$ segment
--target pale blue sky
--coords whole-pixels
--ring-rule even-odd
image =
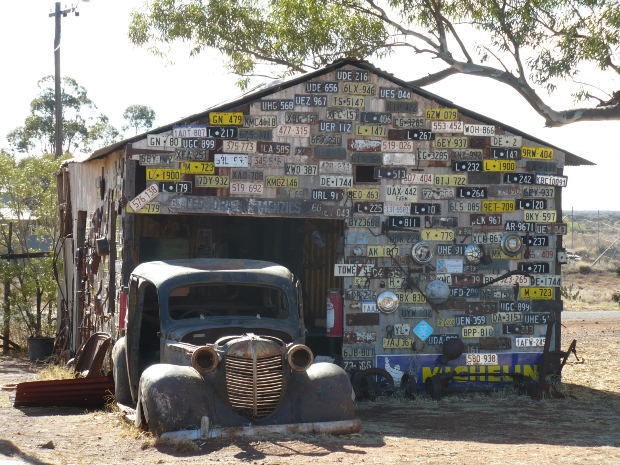
[[[88,90],[90,97],[117,128],[123,125],[122,113],[129,104],[145,104],[151,106],[157,113],[156,127],[201,111],[217,103],[239,95],[240,91],[234,84],[236,78],[225,71],[222,57],[213,52],[191,58],[180,49],[173,64],[168,64],[145,50],[133,47],[126,38],[130,10],[142,4],[142,0],[93,0],[79,4],[80,16],[70,15],[62,19],[61,75],[72,77]],[[515,92],[490,80],[458,76],[426,89],[462,106],[498,120],[597,163],[594,167],[567,168],[568,187],[563,190],[563,206],[565,210],[620,210],[619,192],[620,152],[618,139],[620,121],[579,123],[560,128],[544,128],[543,119],[531,110]],[[29,110],[29,103],[37,94],[37,81],[43,76],[54,72],[53,50],[54,20],[48,16],[55,3],[47,0],[3,0],[3,25],[0,29],[0,60],[3,69],[0,90],[0,146],[6,147],[6,133],[22,124]],[[416,78],[427,63],[407,57],[393,57],[373,64],[405,80]],[[571,107],[567,97],[558,97],[558,108]],[[67,6],[72,2],[61,2]]]

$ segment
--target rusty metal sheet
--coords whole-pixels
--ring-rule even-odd
[[[14,403],[15,407],[38,406],[54,406],[87,407],[91,408],[103,406],[114,393],[114,383],[112,377],[93,377],[62,380],[36,381],[24,382],[17,385]]]

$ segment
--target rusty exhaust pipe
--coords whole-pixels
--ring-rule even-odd
[[[310,348],[305,345],[301,344],[293,344],[288,350],[286,355],[288,363],[293,370],[299,372],[307,370],[314,361],[314,357],[312,352]]]
[[[217,367],[220,361],[220,356],[214,348],[210,346],[202,346],[193,351],[191,358],[191,363],[194,369],[196,369],[200,374],[204,375],[213,372]]]

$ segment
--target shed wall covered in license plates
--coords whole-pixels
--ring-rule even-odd
[[[316,353],[335,356],[348,369],[383,368],[398,382],[408,372],[421,384],[436,373],[458,372],[463,385],[501,382],[508,373],[536,378],[542,349],[560,350],[562,237],[567,227],[562,221],[561,192],[566,183],[563,166],[592,164],[574,154],[412,86],[363,61],[341,60],[317,71],[253,91],[227,103],[94,152],[86,161],[68,163],[59,174],[59,196],[64,248],[66,284],[63,294],[70,310],[61,323],[69,328],[74,349],[93,331],[122,331],[125,291],[129,273],[138,263],[154,259],[192,257],[234,257],[264,259],[283,263],[303,280],[308,343]],[[446,356],[446,341],[462,340],[462,353]]]

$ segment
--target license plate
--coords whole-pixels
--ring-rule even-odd
[[[426,123],[425,118],[421,117],[397,117],[393,119],[393,123],[396,128],[407,129],[419,129],[424,127]]]
[[[150,165],[167,165],[172,163],[176,161],[174,157],[175,153],[169,153],[165,154],[136,154],[131,156],[131,160],[137,160],[141,166]]]
[[[293,175],[310,176],[314,176],[318,174],[318,165],[314,164],[285,164],[285,175]]]
[[[524,253],[523,258],[528,259],[536,259],[551,260],[555,258],[555,249],[533,249],[531,248]]]
[[[311,196],[312,200],[323,201],[339,201],[344,199],[345,195],[344,190],[340,189],[312,189]]]
[[[518,232],[525,233],[534,232],[535,228],[534,223],[510,220],[505,222],[504,227],[504,231]]]
[[[265,188],[299,188],[299,176],[267,176],[265,180]]]
[[[562,279],[560,275],[548,275],[546,276],[534,276],[532,285],[536,286],[547,287],[562,287]]]
[[[502,324],[502,330],[503,334],[526,335],[534,335],[534,325],[514,324]]]
[[[374,264],[334,264],[334,276],[350,277],[355,276],[367,276],[371,274],[374,267]]]
[[[343,161],[333,161],[321,160],[319,163],[319,172],[322,174],[341,174],[348,175],[352,174],[353,169],[353,165],[349,162]]]
[[[549,175],[537,174],[535,178],[535,184],[555,186],[558,187],[567,187],[567,177],[563,176]]]
[[[135,213],[139,211],[147,204],[159,196],[160,193],[157,184],[150,184],[145,190],[140,193],[133,199],[129,201],[129,203]]]
[[[501,228],[502,222],[502,214],[470,214],[470,226],[495,226]]]
[[[452,166],[453,170],[457,172],[479,172],[483,170],[483,165],[481,161],[455,161]]]
[[[537,198],[555,198],[555,189],[552,187],[534,186],[528,187],[523,188],[522,193],[524,197]]]
[[[249,167],[249,159],[248,155],[222,154],[214,154],[214,165],[217,167]],[[212,173],[204,173],[207,174],[214,174]]]
[[[550,270],[550,264],[547,262],[521,262],[517,264],[518,270],[524,272],[532,274],[548,274]]]
[[[420,217],[412,216],[390,216],[388,222],[388,228],[392,229],[411,228],[419,228],[421,223]]]
[[[264,185],[262,183],[242,182],[231,182],[230,185],[230,194],[240,194],[244,195],[250,194],[254,194],[258,195],[263,194],[264,189]]]
[[[476,200],[463,200],[459,201],[453,200],[455,201],[449,201],[448,206],[448,212],[481,212],[481,202]]]
[[[495,135],[495,126],[491,125],[469,124],[464,124],[464,135],[469,136],[491,136]]]
[[[437,244],[436,249],[436,255],[444,255],[448,256],[453,255],[464,255],[465,245],[455,244]]]
[[[452,242],[455,238],[455,234],[454,230],[448,229],[421,229],[421,236],[422,240],[433,241]]]
[[[431,121],[431,131],[439,133],[464,133],[464,125],[463,121],[441,121],[437,120],[435,121]]]
[[[495,135],[491,137],[491,147],[522,147],[522,138],[523,137],[519,136],[499,135]]]
[[[532,303],[525,301],[501,301],[498,305],[498,312],[532,312]]]
[[[254,116],[250,115],[244,115],[244,127],[261,128],[275,128],[277,124],[277,117],[270,115],[258,115]]]
[[[209,124],[216,126],[225,126],[229,125],[236,126],[242,126],[244,122],[244,114],[241,112],[209,112]]]
[[[421,292],[411,291],[400,291],[396,293],[400,304],[409,304],[426,303],[426,299]]]
[[[466,353],[465,356],[466,365],[499,365],[499,360],[498,355],[494,353]]]
[[[402,184],[412,184],[433,185],[433,174],[428,173],[408,172],[404,178],[401,181]]]
[[[391,124],[393,117],[392,113],[380,112],[360,112],[360,122],[364,123],[379,124]]]
[[[383,140],[361,139],[348,139],[347,145],[350,150],[356,152],[381,152]]]
[[[319,181],[321,187],[339,187],[337,188],[346,187],[352,187],[353,181],[353,176],[334,176],[320,175]]]
[[[536,224],[536,233],[540,234],[553,235],[563,235],[567,234],[567,224],[563,223],[556,223],[552,224]]]
[[[383,202],[354,202],[353,209],[353,213],[370,214],[384,214],[384,206]]]
[[[521,210],[545,210],[547,207],[547,199],[526,198],[524,199],[516,199],[516,209]]]
[[[161,213],[160,203],[159,202],[151,201],[152,202],[148,202],[142,206],[139,210],[134,210],[133,209],[130,204],[131,209],[128,211],[131,212],[133,211],[133,213],[138,214],[157,214]]]
[[[200,175],[196,175],[194,180],[196,187],[205,188],[225,188],[229,187],[229,183],[230,181],[228,176],[220,176]]]
[[[494,280],[499,278],[501,275],[494,274],[490,275],[484,275],[483,280],[484,284],[500,286],[502,285],[505,286],[513,285],[517,284],[521,286],[527,286],[532,284],[531,279],[527,276],[519,274],[510,275],[497,281]],[[491,281],[495,281],[493,283],[489,284]]]
[[[486,232],[482,233],[476,233],[472,234],[472,238],[471,239],[473,243],[478,244],[500,244],[504,233],[500,232]]]
[[[414,143],[411,141],[407,141],[381,140],[381,152],[414,152]]]
[[[504,182],[510,184],[535,184],[536,175],[531,173],[504,173]]]
[[[491,151],[491,158],[498,160],[517,160],[521,158],[521,148],[493,148]]]
[[[417,160],[414,154],[406,152],[401,153],[397,152],[389,152],[383,154],[383,165],[390,166],[398,165],[403,166],[416,166]]]
[[[379,227],[381,223],[381,217],[377,216],[353,216],[346,219],[346,223],[348,228],[368,228]]]
[[[465,186],[467,183],[467,174],[457,174],[451,175],[439,174],[434,175],[434,186]]]
[[[318,125],[318,129],[320,132],[341,133],[352,133],[353,123],[350,121],[341,121],[321,120]]]
[[[380,245],[382,246],[367,246],[367,250],[366,253],[368,257],[375,258],[391,257],[395,257],[399,255],[399,246],[386,246]]]
[[[307,94],[294,94],[294,102],[295,106],[302,107],[326,107],[328,104],[328,100],[327,95]]]
[[[310,137],[310,125],[294,124],[289,125],[278,125],[275,130],[274,134],[280,137]]]
[[[369,369],[374,367],[375,363],[374,359],[358,360],[343,360],[343,367],[345,371],[359,371]]]
[[[434,203],[411,203],[410,210],[411,215],[437,215],[441,214],[441,205]]]
[[[476,199],[480,199],[487,198],[487,187],[460,187],[456,189],[456,198]]]
[[[458,109],[452,108],[425,108],[425,118],[428,120],[435,120],[452,121],[458,119]]]
[[[398,201],[411,202],[417,200],[417,187],[413,186],[397,185],[386,185],[384,188],[384,197],[385,201],[391,201],[400,202]]]
[[[488,337],[493,336],[494,332],[494,326],[464,326],[461,330],[461,338],[469,338]]]
[[[533,247],[548,247],[549,245],[549,236],[528,236],[524,238],[524,242],[526,246]]]
[[[392,167],[394,168],[375,167],[373,171],[373,177],[378,180],[385,179],[400,180],[404,179],[407,173],[406,168],[402,168]]]
[[[491,323],[490,318],[487,320],[487,315],[458,315],[454,317],[454,326],[469,326],[473,325],[478,326],[485,325]]]
[[[249,161],[249,166],[255,168],[284,168],[287,157],[280,155],[269,155],[265,154],[263,155],[250,156]]]
[[[549,320],[549,313],[524,313],[523,316],[523,320],[525,324],[532,324],[537,325],[547,324]]]
[[[223,152],[230,153],[257,153],[257,142],[255,141],[224,140],[222,148]]]
[[[383,137],[387,137],[388,133],[388,129],[386,126],[378,125],[356,125],[355,128],[354,134],[360,136],[368,136]]]
[[[380,190],[377,188],[360,188],[356,189],[347,189],[347,195],[351,200],[358,201],[368,201],[379,200],[380,196]],[[374,213],[373,211],[368,213]]]
[[[516,171],[516,162],[512,160],[490,160],[488,159],[483,161],[483,170],[493,172],[509,172]]]
[[[446,341],[459,338],[459,336],[458,335],[448,334],[433,334],[429,336],[425,342],[428,345],[443,345]]]
[[[350,359],[371,358],[375,356],[375,347],[359,346],[353,346],[343,345],[343,349],[342,354],[343,358]]]
[[[480,288],[476,287],[450,287],[450,297],[459,298],[478,298],[480,295]]]
[[[455,196],[455,189],[448,187],[436,187],[434,188],[426,188],[422,189],[422,200],[440,200],[453,199]]]
[[[146,168],[146,181],[180,181],[182,172],[178,169],[149,168]]]
[[[374,344],[376,341],[376,332],[362,331],[345,331],[344,333],[343,342],[346,344]]]
[[[554,287],[521,287],[519,290],[519,295],[520,299],[527,300],[553,300],[554,296]]]
[[[528,222],[547,223],[553,223],[557,222],[557,210],[523,210],[524,216],[524,221]]]
[[[532,159],[549,160],[553,160],[554,156],[554,152],[552,148],[544,147],[537,147],[523,146],[521,149],[521,154],[522,158]]]
[[[418,149],[417,154],[417,159],[425,161],[446,161],[449,159],[449,155],[448,151],[430,151]]]
[[[414,341],[410,338],[383,338],[383,349],[411,349]]]
[[[519,312],[501,312],[491,315],[491,323],[500,323],[504,324],[513,323],[519,323],[523,322],[523,313]]]
[[[411,210],[410,203],[385,203],[383,213],[388,216],[408,216]]]
[[[515,346],[519,348],[534,347],[544,347],[545,343],[545,337],[516,337],[515,340]]]
[[[344,82],[340,84],[342,93],[347,94],[374,96],[378,93],[375,85],[367,83],[359,82]]]
[[[481,211],[491,213],[506,212],[510,212],[515,211],[516,207],[514,200],[483,200],[481,203]]]
[[[467,148],[470,140],[466,137],[436,137],[433,144],[434,148],[447,149],[458,149]]]

